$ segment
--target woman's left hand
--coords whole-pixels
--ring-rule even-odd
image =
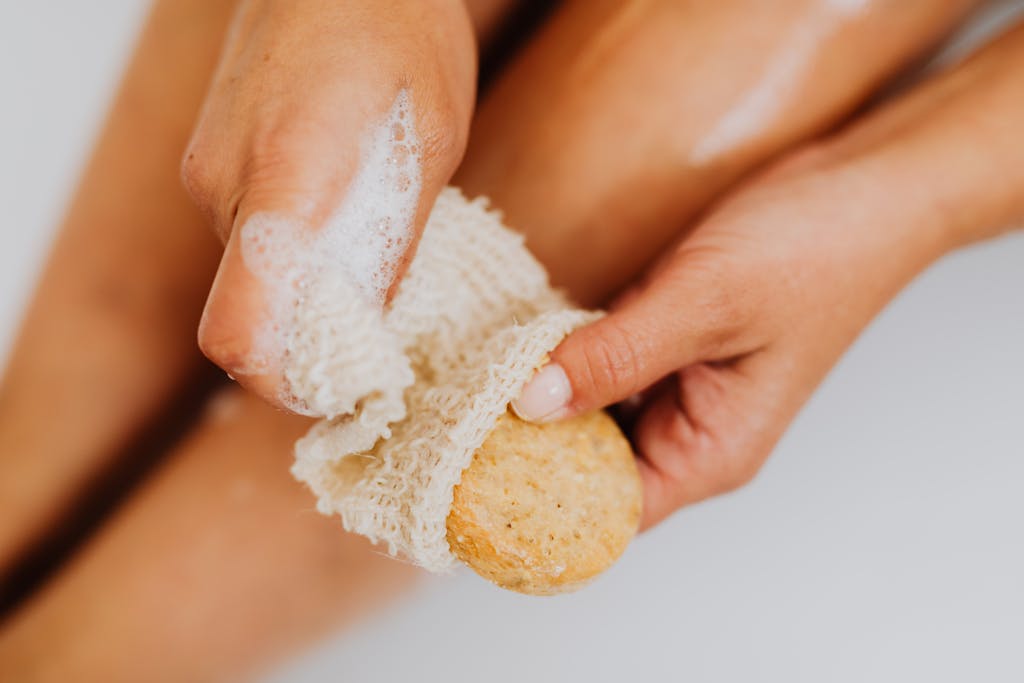
[[[571,335],[525,389],[514,407],[525,418],[547,422],[626,400],[636,418],[633,435],[645,486],[644,527],[654,524],[679,507],[740,486],[753,477],[806,399],[858,333],[907,282],[946,251],[995,234],[1024,218],[1024,147],[1004,144],[1024,116],[1024,97],[1018,75],[1024,67],[1024,29],[1022,25],[952,72],[924,84],[831,139],[789,155],[725,201],[655,267],[646,280],[620,297],[607,317]]]

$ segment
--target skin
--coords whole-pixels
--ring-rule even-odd
[[[599,302],[620,287],[670,241],[673,225],[666,217],[689,217],[738,177],[787,145],[836,121],[901,65],[956,24],[973,3],[961,0],[941,6],[876,4],[850,20],[836,21],[816,3],[792,2],[768,10],[762,3],[730,2],[699,11],[676,2],[571,2],[499,82],[473,125],[480,136],[495,143],[470,154],[455,181],[472,194],[486,193],[532,236],[530,247],[546,263],[595,234],[603,278],[588,277],[587,267],[566,268],[555,282],[577,293],[583,303]],[[198,331],[203,353],[243,384],[272,403],[289,408],[282,358],[272,359],[263,370],[252,340],[267,319],[286,330],[292,320],[274,320],[259,282],[244,265],[237,230],[256,212],[282,213],[317,231],[344,199],[359,156],[359,135],[325,136],[325,128],[364,131],[383,116],[402,88],[410,89],[423,146],[423,193],[411,232],[418,236],[437,193],[450,179],[465,147],[474,95],[475,59],[469,24],[449,0],[412,4],[260,1],[243,3],[183,165],[184,182],[227,246]],[[699,164],[651,164],[651,151],[669,146],[682,154],[758,77],[757,66],[785,48],[791,32],[823,23],[834,24],[806,57],[807,72],[786,99],[798,112],[782,111],[740,146]],[[624,121],[646,121],[641,133],[613,161],[602,143]],[[477,10],[479,30],[491,31],[497,9],[483,2]],[[759,26],[741,54],[729,27]],[[723,64],[709,82],[709,70],[692,68],[695,53]],[[523,206],[564,206],[531,224]],[[877,43],[867,59],[850,59],[869,35]],[[638,185],[658,201],[633,202]],[[415,249],[415,241],[396,269],[399,276]],[[823,84],[812,64],[835,75]],[[696,106],[689,92],[710,93]],[[642,239],[614,225],[635,227]],[[589,169],[590,177],[578,178],[575,169]],[[533,142],[524,152],[517,141]]]
[[[222,250],[208,223],[182,185],[178,170],[192,133],[238,3],[234,0],[161,0],[154,4],[81,182],[71,202],[38,287],[27,311],[0,385],[0,497],[5,503],[0,521],[0,606],[17,599],[15,584],[6,579],[23,558],[49,546],[51,539],[79,526],[80,502],[137,456],[137,441],[169,417],[178,396],[196,394],[194,387],[209,370],[195,344],[195,332]],[[473,29],[486,41],[510,6],[509,1],[482,0],[465,3]],[[89,339],[69,350],[68,339]],[[54,414],[61,415],[60,429],[51,428]]]
[[[194,384],[205,368],[194,342],[196,324],[221,248],[180,183],[177,169],[236,3],[162,0],[154,6],[20,332],[0,393],[0,484],[5,509],[0,525],[0,569],[14,566],[32,548],[80,520],[79,498],[92,490],[99,474],[119,469],[140,455],[131,446],[137,433],[162,420],[180,392],[195,394]],[[256,401],[237,401],[234,432],[204,421],[193,426],[189,444],[165,455],[174,476],[161,475],[102,528],[114,541],[91,540],[76,559],[0,629],[0,679],[64,680],[71,674],[91,680],[152,680],[157,670],[173,680],[217,679],[269,662],[296,645],[348,622],[409,582],[413,572],[342,533],[336,523],[311,514],[309,497],[286,473],[291,441],[308,425],[271,412]],[[245,472],[260,493],[259,512],[197,507],[214,548],[202,548],[170,523],[169,508],[192,509],[211,481],[227,483],[230,471]],[[225,633],[239,633],[239,640],[200,639],[180,624],[153,631],[151,611],[124,608],[160,605],[165,614],[197,595],[208,619],[225,619]],[[263,587],[238,580],[248,563],[260,563],[262,582],[293,581],[308,592],[282,603],[239,605]],[[160,581],[160,562],[203,568],[203,584]],[[466,4],[476,30],[492,28],[502,3]],[[131,641],[148,656],[128,658],[109,644]],[[0,579],[0,600],[17,601],[16,584]],[[231,453],[264,460],[264,467],[226,458]],[[177,660],[178,641],[192,653],[189,664]],[[274,524],[297,516],[317,523]],[[96,343],[68,346],[68,340],[81,337]],[[266,438],[249,443],[253,429]],[[60,415],[60,429],[53,429],[53,415]]]
[[[618,299],[610,316],[570,336],[551,356],[568,376],[573,396],[556,417],[578,414],[643,392],[632,440],[640,455],[645,491],[644,526],[650,526],[682,506],[737,488],[753,477],[800,407],[857,334],[904,285],[943,254],[972,242],[996,236],[1024,219],[1024,149],[1006,143],[1024,112],[1024,99],[1015,79],[1024,65],[1024,27],[1018,27],[956,70],[934,79],[842,132],[790,155],[734,193],[670,251],[642,282]],[[901,188],[899,201],[893,201],[892,188]]]
[[[553,281],[586,305],[601,304],[629,282],[677,236],[694,217],[729,186],[786,149],[838,123],[877,88],[957,25],[973,2],[916,3],[875,2],[852,18],[837,20],[817,2],[620,2],[616,0],[582,0],[566,3],[505,72],[481,104],[473,128],[473,140],[454,182],[471,194],[485,194],[527,238],[528,247],[550,270]],[[777,115],[764,117],[746,141],[698,164],[691,160],[694,151],[715,126],[763,77],[763,65],[784,54],[794,34],[823,24],[830,27],[807,55],[792,88],[782,94]]]
[[[179,0],[158,2],[150,16],[81,183],[71,203],[17,339],[0,390],[0,497],[5,503],[0,520],[0,578],[44,533],[64,524],[73,503],[101,472],[115,464],[124,450],[200,372],[204,362],[186,330],[194,329],[219,255],[218,244],[180,184],[175,171],[209,79],[232,8],[231,1]],[[60,429],[53,429],[53,415],[60,415]]]
[[[374,551],[366,539],[340,532],[337,520],[318,515],[305,488],[287,476],[285,469],[292,443],[310,426],[307,419],[281,413],[234,387],[213,400],[205,417],[153,478],[137,491],[55,581],[46,587],[0,634],[0,679],[7,681],[212,681],[245,679],[318,636],[353,621],[403,592],[416,570]]]
[[[144,678],[150,680],[153,671],[160,672],[164,666],[177,673],[184,664],[172,660],[180,649],[175,645],[182,641],[191,653],[195,668],[181,675],[185,679],[192,672],[199,679],[208,673],[209,678],[226,672],[248,670],[249,659],[259,655],[270,660],[300,640],[297,634],[301,630],[306,637],[331,627],[331,621],[315,608],[322,595],[334,609],[334,620],[345,621],[348,617],[340,602],[333,602],[333,573],[324,571],[318,555],[324,539],[311,526],[299,533],[299,526],[285,530],[277,526],[281,517],[293,516],[297,505],[309,510],[309,497],[270,492],[259,497],[266,513],[251,509],[259,506],[247,506],[243,513],[232,512],[226,502],[210,502],[204,518],[204,536],[217,539],[215,553],[206,544],[196,542],[190,533],[184,533],[195,520],[186,519],[182,527],[175,527],[168,519],[195,504],[196,500],[222,498],[223,487],[241,473],[251,476],[258,491],[287,491],[283,482],[288,482],[284,470],[287,458],[280,449],[274,466],[252,466],[251,473],[244,458],[236,460],[233,444],[238,441],[243,447],[237,450],[252,452],[255,459],[265,457],[256,453],[264,440],[281,445],[301,431],[297,422],[281,428],[298,430],[286,437],[257,429],[264,422],[276,424],[273,413],[263,412],[255,403],[243,405],[243,420],[249,420],[248,414],[253,413],[252,422],[235,432],[205,423],[197,427],[187,445],[171,454],[166,470],[111,521],[110,530],[105,530],[83,549],[80,558],[66,568],[36,599],[17,614],[16,618],[0,632],[0,662],[14,661],[20,666],[16,680],[47,680],[42,674],[45,669],[61,680],[62,660],[79,665],[78,676],[86,675],[94,669],[101,680],[139,680],[143,667],[148,666]],[[867,214],[851,214],[847,220],[855,220],[858,237],[862,232],[865,234],[863,246],[852,250],[851,263],[835,269],[835,278],[851,288],[852,273],[859,274],[867,262],[871,269],[879,268],[879,263],[902,262],[904,253],[914,253],[922,266],[934,257],[905,246],[902,239],[889,233],[901,233],[900,230],[891,230],[883,236],[898,243],[896,247],[876,234],[886,232],[879,227],[868,231],[862,223],[887,219],[884,225],[900,227],[923,223],[917,210],[933,218],[934,208],[929,213],[925,196],[904,210],[908,213],[895,216],[885,213],[891,187],[919,187],[917,177],[934,177],[945,191],[941,194],[946,206],[955,205],[953,214],[964,218],[951,222],[951,227],[935,230],[945,236],[957,235],[960,239],[950,241],[961,245],[973,239],[978,221],[967,216],[988,216],[986,225],[995,225],[1001,212],[1014,213],[1009,194],[1001,199],[990,196],[997,188],[983,188],[984,192],[972,192],[970,189],[985,183],[978,182],[989,177],[990,171],[964,161],[971,161],[970,145],[993,146],[992,140],[1013,139],[1012,124],[1020,119],[1014,97],[993,95],[999,89],[983,90],[984,75],[996,69],[975,69],[969,76],[957,76],[956,82],[959,84],[934,102],[947,106],[954,101],[962,108],[937,119],[939,123],[945,121],[946,127],[935,128],[938,124],[930,119],[919,125],[921,114],[933,101],[906,107],[906,111],[888,123],[858,126],[830,141],[812,145],[811,148],[776,164],[773,170],[750,182],[734,196],[747,199],[728,199],[721,206],[738,206],[736,216],[744,206],[749,207],[747,225],[751,225],[750,215],[762,220],[761,213],[777,216],[771,224],[783,235],[765,243],[766,230],[758,230],[758,239],[747,237],[748,249],[736,251],[747,256],[745,260],[737,255],[736,262],[759,265],[761,277],[766,278],[772,273],[771,286],[778,286],[777,270],[771,269],[780,263],[819,265],[811,268],[803,276],[802,271],[791,271],[809,281],[833,275],[832,269],[821,266],[823,256],[836,252],[837,239],[852,232],[841,233],[838,227],[826,234],[832,237],[824,242],[829,249],[813,249],[822,226],[846,213],[842,194],[849,191],[849,179],[877,173],[886,181],[863,187],[861,201],[851,202],[858,211],[873,209],[878,212],[869,216]],[[718,384],[704,383],[706,403],[721,407],[717,413],[716,432],[699,432],[699,439],[712,441],[701,458],[690,458],[692,462],[705,465],[708,476],[695,466],[686,479],[701,482],[711,480],[719,465],[724,474],[731,469],[723,464],[741,460],[747,452],[740,443],[735,459],[727,457],[730,453],[718,447],[729,444],[725,440],[734,428],[755,442],[751,435],[761,437],[785,426],[787,413],[781,408],[776,413],[749,413],[761,418],[753,425],[746,413],[731,413],[754,405],[754,400],[765,384],[753,384],[747,393],[737,389],[738,384],[723,384],[725,391],[720,395],[733,398],[730,403],[719,400],[714,392]],[[808,361],[790,356],[788,361],[800,371],[794,374],[805,382],[799,385],[781,380],[767,383],[780,396],[779,406],[795,410],[797,391],[809,392],[816,375],[841,351],[843,340],[835,342],[840,330],[849,338],[862,319],[871,315],[878,303],[912,276],[904,263],[904,269],[887,269],[864,302],[855,307],[858,313],[838,322],[828,322],[833,333],[815,336],[809,332],[805,341],[812,348],[807,352]],[[153,605],[164,599],[176,606],[193,604],[191,596],[195,594],[211,601],[210,620],[224,618],[216,622],[217,637],[193,643],[189,629],[176,629],[172,623],[166,630],[152,630],[152,611],[131,609],[131,604]],[[523,119],[524,112],[510,106],[505,127],[494,122],[488,132],[475,133],[467,162],[483,154],[474,150],[493,146],[497,155],[506,130],[525,154],[537,154],[540,159],[545,148],[551,153],[551,139],[539,134],[544,126],[527,125],[513,132],[513,124]],[[581,261],[593,263],[592,273],[596,284],[585,288],[581,283],[573,292],[581,298],[601,298],[600,291],[614,288],[601,282],[600,255],[607,252],[603,247],[595,249],[593,258],[581,249],[591,249],[591,239],[575,243],[573,253],[550,253],[543,257],[558,281],[570,282],[573,267]],[[643,467],[654,474],[646,474],[648,523],[657,517],[657,512],[685,500],[675,484],[679,482],[661,475],[668,470],[668,464],[657,469],[658,459],[646,450],[639,439],[643,434],[639,429],[637,442],[644,457]],[[266,624],[266,614],[258,611],[263,600],[272,600],[267,591],[256,590],[257,585],[281,585],[281,581],[298,587],[289,597],[297,606],[279,629],[247,631],[253,623]],[[825,326],[823,310],[833,315],[829,305],[837,296],[845,304],[851,293],[838,286],[825,287],[823,280],[821,300],[802,298],[810,303],[802,307],[789,305],[793,297],[772,300],[782,312],[779,315],[803,316]],[[517,183],[526,198],[532,186],[527,174],[508,174],[490,172],[489,179],[474,181],[474,172],[468,170],[459,175],[468,187],[476,182],[478,188],[497,194],[505,190],[509,194],[498,205],[504,208],[515,204],[517,194],[506,187]],[[161,576],[162,565],[204,567],[205,586],[185,584],[181,592],[168,592],[168,581],[149,581],[149,575]],[[556,205],[534,203],[523,199],[519,216],[532,244],[549,231],[540,229],[541,221]],[[543,86],[546,77],[536,63],[532,73],[525,66],[509,72],[508,80],[516,79],[519,97],[526,103],[531,88]],[[123,636],[148,655],[143,665],[133,659],[117,670],[115,663],[122,650],[111,650],[111,643],[119,643]],[[332,558],[334,573],[352,572],[353,576],[360,576],[361,563],[374,557],[367,552]],[[701,281],[713,293],[726,283],[726,275],[739,278],[743,268],[714,270],[715,261],[707,268],[713,278]],[[239,586],[242,590],[237,594],[234,589],[245,557],[260,566],[260,580]],[[554,44],[572,45],[575,24],[563,18],[560,31],[544,39]],[[963,132],[964,121],[978,122],[969,126],[981,138],[968,137],[963,148],[951,151],[943,145]],[[251,650],[233,641],[220,640],[229,636],[220,632],[237,628],[260,647]],[[744,240],[721,237],[721,244],[711,239],[707,244],[714,245],[697,253],[729,253],[725,246],[745,244]],[[619,90],[608,88],[605,97],[592,111],[599,112],[614,105],[624,97]],[[1010,158],[1001,161],[1006,164],[1006,184],[1001,186],[1008,194],[1013,188],[1014,174],[1020,165]],[[264,538],[279,544],[281,536],[296,544],[288,547],[288,553],[272,552],[260,543]],[[907,244],[928,244],[934,253],[942,253],[938,238],[906,239]],[[723,314],[706,323],[707,330],[729,327],[730,316]],[[904,146],[899,143],[923,128],[933,130],[933,136],[917,138],[917,143]],[[588,191],[581,186],[580,195],[591,194],[597,206],[603,200],[602,185],[596,184]],[[801,222],[805,210],[812,216],[827,211],[828,220],[809,226],[806,220]],[[89,641],[88,653],[77,643],[82,634],[94,631],[104,636]],[[552,115],[552,126],[570,127],[575,123],[567,109],[560,120]],[[655,337],[674,347],[681,339],[674,334],[679,330],[665,330],[665,334]],[[255,534],[246,519],[258,513],[265,533]],[[656,60],[650,62],[638,61],[638,78],[659,66]],[[673,222],[673,229],[682,235],[691,232],[685,218]],[[594,210],[581,203],[573,203],[573,211],[577,211],[579,216],[595,215]],[[783,244],[775,245],[774,242],[794,241],[792,260],[786,259],[788,252],[780,254]],[[612,227],[619,232],[639,234],[631,224],[620,222]],[[203,493],[209,480],[222,483],[216,495]],[[561,356],[573,343],[559,350],[557,359],[571,369],[571,355]],[[722,364],[696,366],[706,368],[709,377],[714,375],[711,371],[724,373],[726,366]],[[851,165],[855,159],[874,158],[877,165],[864,167]],[[553,171],[551,182],[570,187],[570,176],[561,179]],[[258,442],[248,442],[244,437],[251,429],[264,437]],[[585,397],[585,384],[575,381],[577,402]],[[686,460],[679,451],[665,451],[669,461]],[[833,174],[828,169],[843,168],[862,169],[850,171],[851,175]],[[1019,56],[1004,56],[1002,59],[1019,69]],[[844,149],[836,140],[846,140],[848,156],[830,156]],[[587,2],[569,5],[573,11],[586,13]],[[627,155],[631,136],[621,136],[621,146]],[[765,257],[760,262],[755,258],[758,248],[775,247],[766,249]],[[286,611],[286,606],[271,601],[269,610]],[[696,310],[710,310],[717,302],[695,305]],[[651,193],[653,204],[666,201],[660,193]],[[69,627],[69,615],[83,615],[83,618]],[[939,174],[936,169],[954,168],[957,172],[948,175]],[[1010,146],[995,144],[994,147],[1009,156]],[[864,35],[863,40],[870,41],[873,49],[878,35]],[[152,552],[154,564],[137,560]],[[651,281],[683,280],[682,274]],[[695,238],[711,221],[710,217],[693,234]],[[901,60],[894,58],[890,70],[898,70]],[[826,204],[819,198],[818,190],[833,201]],[[751,280],[739,280],[745,284],[739,290],[752,288]],[[95,596],[104,596],[106,607],[99,606]],[[184,618],[175,610],[167,610],[174,619]],[[650,403],[651,409],[642,420],[650,418],[657,403]],[[577,167],[561,169],[563,173],[576,173]],[[900,155],[886,150],[915,150]],[[481,168],[499,167],[480,160]],[[802,139],[813,135],[813,130],[795,137]],[[762,296],[766,288],[762,282],[756,283]],[[656,489],[660,482],[664,482],[664,496]],[[682,272],[679,266],[659,272]],[[922,46],[935,36],[919,38]],[[753,170],[750,167],[737,174],[737,178]],[[14,657],[14,653],[34,653],[30,656]],[[630,84],[634,79],[622,78],[619,83]],[[757,190],[759,187],[775,188],[775,192]],[[209,462],[211,470],[194,463]],[[638,44],[644,42],[643,34],[636,34]],[[859,139],[852,131],[866,130]],[[666,508],[655,508],[654,503],[662,501]],[[818,124],[826,128],[831,123],[825,119]],[[812,290],[818,287],[817,283],[799,290]],[[927,224],[933,228],[940,223],[934,219]],[[749,405],[739,401],[740,397],[749,397]],[[712,215],[730,214],[723,208]],[[948,155],[932,157],[932,150]],[[177,462],[188,460],[192,464],[177,466]],[[516,91],[506,96],[514,103]],[[946,162],[937,166],[933,163],[935,158]],[[603,345],[594,347],[601,351],[593,357],[603,354]],[[666,317],[664,310],[658,309],[658,316]],[[809,92],[815,90],[812,82],[807,85]],[[605,138],[595,135],[594,141],[601,142]],[[216,467],[223,467],[227,472],[215,472]],[[237,614],[238,623],[227,619]],[[857,286],[863,288],[863,278],[858,279]],[[776,184],[788,178],[789,185]],[[917,54],[917,50],[906,50],[906,54]],[[729,60],[721,59],[724,70]],[[629,171],[629,164],[618,164]],[[247,599],[253,604],[240,606]],[[846,240],[842,244],[852,244],[855,240]],[[760,352],[746,355],[757,358]],[[840,158],[848,160],[846,165],[840,163]],[[309,630],[302,624],[313,623]],[[621,368],[613,363],[612,368],[618,371]],[[151,641],[145,633],[152,632]],[[727,84],[734,80],[723,78]],[[608,161],[615,165],[617,158]],[[650,110],[657,115],[657,107]],[[578,224],[586,224],[581,217]],[[862,201],[873,196],[873,201]],[[671,257],[665,263],[672,265]]]
[[[420,148],[422,188],[411,232],[413,246],[395,267],[396,277],[404,270],[436,196],[448,181],[463,154],[475,95],[476,53],[471,21],[462,3],[445,0],[418,2],[335,2],[331,0],[247,0],[242,2],[182,166],[183,182],[227,245],[199,327],[199,344],[205,354],[251,390],[276,405],[289,393],[282,375],[284,358],[259,359],[253,340],[266,320],[286,331],[293,321],[275,319],[259,280],[245,266],[236,229],[257,213],[282,214],[316,232],[341,204],[359,163],[362,134],[384,117],[401,91],[410,95]]]

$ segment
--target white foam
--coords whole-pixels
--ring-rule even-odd
[[[385,120],[374,129],[363,151],[360,167],[339,210],[318,236],[323,257],[341,257],[325,265],[344,268],[355,283],[381,305],[395,275],[396,269],[411,241],[412,223],[419,199],[421,181],[419,149],[409,95],[404,89],[397,97]]]
[[[421,190],[420,152],[410,94],[402,90],[384,119],[368,131],[360,146],[360,162],[341,203],[322,226],[312,226],[280,213],[256,213],[241,227],[241,254],[246,267],[261,281],[267,315],[254,333],[247,370],[250,374],[266,372],[269,367],[282,366],[290,385],[280,399],[298,412],[331,417],[339,407],[326,405],[324,396],[305,395],[296,388],[313,384],[297,380],[319,371],[345,337],[332,327],[331,313],[340,305],[380,308],[413,236],[412,226]]]
[[[821,43],[830,38],[846,19],[864,10],[871,0],[824,0],[822,10],[796,25],[780,51],[769,60],[760,80],[733,105],[691,152],[690,162],[695,165],[702,165],[738,147],[753,138],[782,113],[808,71],[813,65]]]

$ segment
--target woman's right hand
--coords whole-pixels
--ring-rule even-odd
[[[243,0],[238,10],[181,169],[186,186],[227,245],[198,330],[203,353],[243,384],[277,406],[303,409],[289,398],[283,375],[284,341],[292,323],[289,290],[325,257],[346,269],[354,284],[373,304],[382,306],[410,259],[431,206],[462,157],[474,104],[477,59],[473,29],[463,3],[446,0],[411,2],[368,0],[340,3],[329,0]],[[274,252],[287,251],[288,261],[270,269],[246,235],[247,224],[264,231],[274,225]],[[344,236],[330,248],[331,234]]]

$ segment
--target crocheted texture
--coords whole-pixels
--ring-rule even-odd
[[[526,249],[520,236],[504,227],[496,213],[487,210],[485,199],[467,201],[455,188],[444,189],[431,214],[416,255],[390,307],[383,313],[365,305],[328,302],[329,310],[309,316],[315,322],[289,352],[304,355],[289,380],[298,397],[318,392],[331,405],[353,406],[349,414],[318,422],[297,444],[293,474],[315,492],[321,513],[341,515],[345,528],[387,545],[388,550],[432,571],[448,570],[456,561],[447,544],[445,523],[452,501],[453,488],[504,410],[550,351],[570,332],[598,315],[571,307],[562,295],[551,288],[544,270]]]

